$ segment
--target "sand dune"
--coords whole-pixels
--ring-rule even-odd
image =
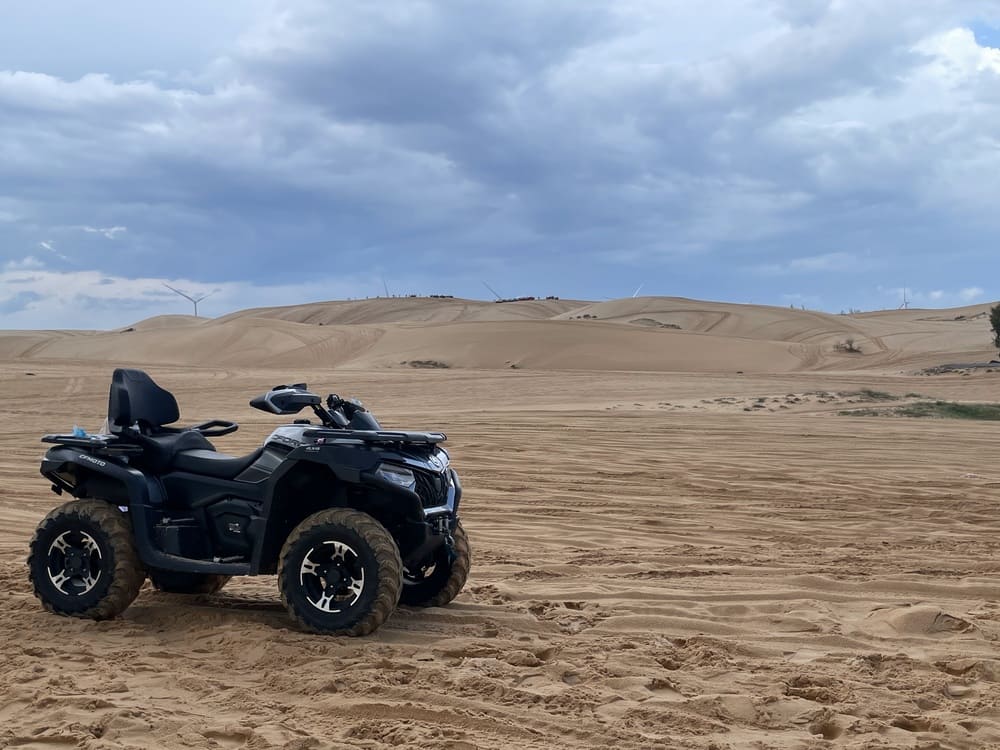
[[[603,321],[641,325],[660,324],[703,334],[803,344],[811,350],[808,367],[838,369],[870,368],[901,365],[920,366],[949,353],[966,362],[991,356],[989,328],[985,318],[989,305],[943,310],[899,310],[851,315],[839,315],[777,307],[706,302],[676,298],[647,297],[595,303],[559,316],[567,319],[589,314]],[[865,356],[837,357],[834,346],[852,338]]]
[[[964,322],[969,320],[984,319],[988,317],[990,309],[996,303],[980,303],[973,305],[954,308],[936,309],[911,308],[904,310],[888,310],[859,313],[852,317],[864,319],[879,318],[891,318],[897,320],[950,322]]]
[[[584,306],[586,302],[567,300],[536,300],[502,303],[456,298],[405,298],[378,298],[362,300],[322,302],[283,307],[255,308],[231,314],[225,318],[261,317],[311,324],[338,325],[364,325],[384,323],[416,322],[498,321],[547,319]]]
[[[512,366],[554,370],[626,370],[732,372],[794,371],[827,363],[818,348],[782,341],[758,341],[718,334],[704,335],[668,329],[626,327],[595,321],[534,321],[357,325],[313,325],[250,316],[229,318],[199,324],[136,326],[133,331],[0,335],[0,353],[23,360],[66,360],[235,367],[397,367],[409,362],[435,362],[450,368],[494,369]]]
[[[992,356],[984,306],[940,311],[907,310],[847,316],[780,308],[650,297],[591,303],[557,300],[499,304],[455,299],[377,299],[249,310],[212,320],[181,316],[162,316],[111,332],[0,332],[0,357],[27,360],[73,360],[228,367],[399,367],[414,362],[434,362],[451,368],[491,369],[515,366],[535,369],[688,372],[790,372],[812,370],[914,370],[947,362],[984,360]],[[836,348],[850,339],[862,352],[847,355]]]
[[[130,331],[125,329],[112,332],[60,332],[32,337],[20,333],[10,336],[0,332],[0,353],[10,352],[9,357],[39,360],[69,360],[131,363],[230,366],[282,363],[297,367],[314,365],[337,366],[347,361],[370,340],[380,335],[380,330],[361,326],[341,327],[317,327],[277,320],[248,318],[204,322],[195,326],[187,321],[174,325],[168,322],[147,327],[140,323]]]
[[[704,337],[673,331],[635,328],[624,330],[617,326],[595,322],[555,321],[534,321],[530,323],[458,323],[426,328],[406,325],[389,329],[356,363],[365,366],[385,366],[397,362],[423,359],[438,360],[452,366],[488,369],[512,366],[549,370],[628,370],[725,372],[745,371],[789,371],[801,367],[808,354],[800,348],[781,342],[751,342],[726,336]]]
[[[155,330],[163,328],[173,329],[190,326],[198,326],[203,325],[212,321],[212,319],[190,315],[172,314],[156,316],[135,323],[120,330],[130,329],[137,330]]]

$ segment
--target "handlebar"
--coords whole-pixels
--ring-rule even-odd
[[[319,412],[323,411],[318,407],[314,407],[318,416],[320,416],[324,423],[333,427],[342,428],[352,427],[363,429],[376,429],[380,427],[375,419],[359,400],[351,399],[344,399],[336,394],[328,394],[326,401],[327,409],[325,415]]]

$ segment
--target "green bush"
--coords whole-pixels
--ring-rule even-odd
[[[991,308],[989,319],[994,336],[993,345],[999,349],[1000,349],[1000,303]]]
[[[878,409],[870,408],[839,411],[839,416],[853,416],[872,417],[877,416],[976,420],[1000,421],[1000,404],[984,403],[963,403],[940,401],[924,401],[915,403]]]

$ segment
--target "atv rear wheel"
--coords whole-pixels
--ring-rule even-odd
[[[170,593],[200,595],[208,595],[216,593],[224,587],[232,576],[169,571],[155,568],[150,568],[148,574],[152,585],[159,591]]]
[[[28,560],[29,576],[35,595],[46,609],[54,613],[98,620],[113,618],[125,610],[137,596],[145,577],[145,571],[135,549],[130,522],[126,514],[107,502],[100,500],[82,500],[69,502],[51,511],[40,523],[31,541]]]
[[[465,585],[471,566],[471,548],[465,530],[458,521],[452,535],[455,544],[450,548],[444,544],[438,551],[433,561],[422,570],[414,571],[404,569],[403,588],[400,600],[402,604],[419,607],[444,606],[453,600]]]
[[[281,551],[279,569],[279,584],[282,600],[294,621],[305,629],[318,633],[357,636],[369,634],[380,626],[392,613],[398,603],[402,584],[402,564],[397,546],[389,532],[371,516],[355,510],[338,508],[321,511],[307,518],[290,533]]]

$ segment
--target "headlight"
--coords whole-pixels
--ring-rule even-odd
[[[438,449],[429,456],[428,463],[433,471],[437,472],[444,471],[449,467],[450,462],[449,455],[442,449]]]
[[[410,490],[414,490],[416,485],[416,480],[412,471],[406,468],[390,464],[381,464],[375,472],[377,476],[396,485]]]

